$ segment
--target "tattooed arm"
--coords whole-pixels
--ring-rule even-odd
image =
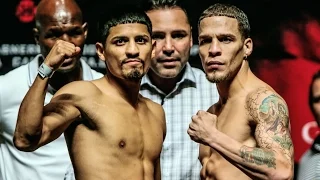
[[[293,179],[293,146],[290,134],[290,125],[288,109],[285,101],[278,95],[266,89],[262,89],[248,96],[246,106],[250,116],[255,122],[257,124],[254,135],[257,142],[257,148],[242,146],[240,150],[241,157],[244,162],[253,164],[264,170],[266,176],[272,179],[283,179],[280,177],[286,177],[286,179]]]
[[[253,179],[270,179],[274,180],[279,179],[293,179],[293,147],[290,135],[288,111],[285,101],[279,96],[270,91],[263,89],[249,95],[246,102],[246,109],[249,113],[249,118],[257,125],[253,133],[257,143],[256,147],[252,147],[246,146],[216,129],[216,125],[217,117],[211,113],[200,111],[196,115],[192,117],[192,121],[189,126],[188,132],[191,138],[195,141],[209,146],[221,154],[224,158],[237,167]]]

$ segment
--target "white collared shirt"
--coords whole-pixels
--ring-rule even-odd
[[[218,101],[219,97],[215,84],[208,81],[204,72],[199,69],[191,67],[187,62],[185,71],[181,81],[177,83],[173,91],[168,94],[164,93],[154,85],[151,82],[148,76],[144,76],[142,80],[140,93],[144,96],[162,105],[164,109],[166,117],[167,134],[163,146],[161,156],[161,172],[162,180],[195,180],[200,179],[200,175],[201,165],[198,159],[199,153],[199,146],[196,142],[192,141],[187,133],[187,130],[191,121],[191,117],[196,114],[198,110],[207,110],[212,105]]]

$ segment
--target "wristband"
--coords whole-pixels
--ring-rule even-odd
[[[38,69],[38,73],[42,79],[47,78],[45,77],[51,78],[54,73],[54,71],[48,66],[44,63],[42,63]]]

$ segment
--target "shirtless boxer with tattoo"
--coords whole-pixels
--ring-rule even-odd
[[[247,57],[252,53],[253,43],[250,37],[250,25],[246,14],[241,10],[233,5],[221,4],[216,4],[206,9],[202,14],[198,23],[199,39],[199,52],[205,72],[209,81],[216,83],[220,97],[219,101],[210,107],[207,112],[199,110],[197,114],[193,116],[189,126],[188,133],[192,140],[201,143],[199,158],[203,166],[201,172],[201,178],[207,180],[226,180],[235,179],[239,180],[258,179],[293,179],[293,146],[290,134],[290,125],[288,108],[283,98],[273,90],[270,86],[259,79],[253,74],[249,67],[249,63]]]

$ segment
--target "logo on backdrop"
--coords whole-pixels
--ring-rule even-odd
[[[40,47],[36,44],[0,44],[0,75],[5,73],[13,69],[32,61],[35,56],[40,53]],[[81,58],[92,68],[101,72],[105,72],[104,71],[106,67],[105,63],[98,58],[96,54],[96,51],[95,44],[85,44],[83,50],[82,56]]]
[[[313,121],[306,123],[302,128],[302,137],[305,142],[309,144],[312,144],[314,140],[314,139],[319,133],[319,131],[317,123],[314,121]]]
[[[35,17],[36,10],[36,6],[33,0],[21,0],[17,6],[16,8],[16,12],[15,14],[19,20],[23,23],[28,23],[33,21]]]

